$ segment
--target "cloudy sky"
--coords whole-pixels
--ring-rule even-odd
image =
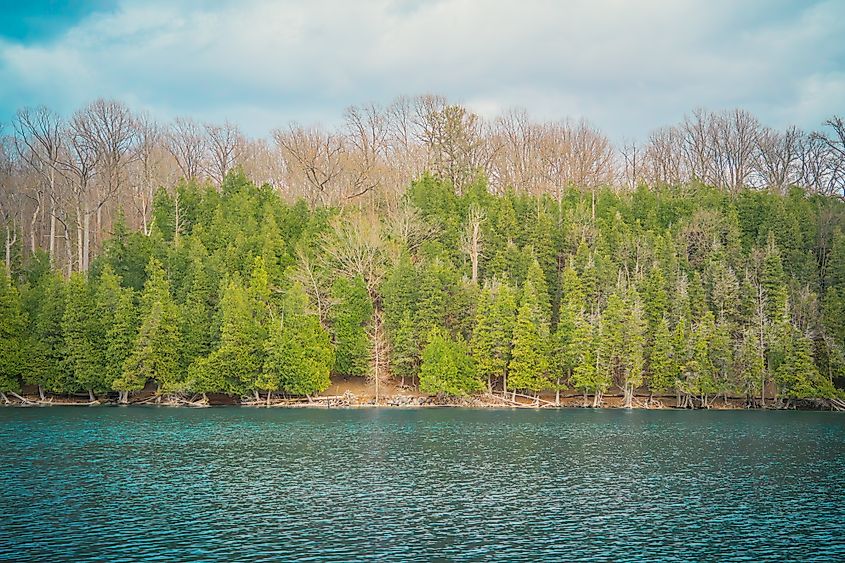
[[[204,120],[231,119],[255,136],[291,121],[337,123],[344,107],[361,102],[387,102],[401,94],[438,93],[488,116],[510,106],[524,107],[537,118],[586,117],[616,139],[642,137],[653,127],[677,121],[692,108],[742,107],[753,111],[768,125],[812,128],[833,114],[845,114],[845,1],[721,0],[684,1],[560,0],[350,0],[203,2],[199,0],[0,1],[0,121],[8,122],[19,106],[45,104],[64,114],[97,97],[114,97],[163,119],[185,114]]]

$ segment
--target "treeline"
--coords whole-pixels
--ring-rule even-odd
[[[845,338],[845,203],[793,187],[784,194],[746,189],[727,191],[696,183],[630,191],[565,189],[556,197],[507,191],[496,196],[482,174],[458,192],[450,182],[425,173],[408,187],[401,198],[364,206],[313,206],[302,200],[287,204],[271,186],[257,187],[239,170],[228,174],[219,189],[210,183],[186,182],[155,192],[147,231],[130,229],[120,214],[88,272],[59,273],[43,250],[15,259],[0,285],[0,392],[18,392],[22,384],[37,386],[40,393],[117,393],[123,402],[152,380],[162,395],[217,393],[258,398],[273,394],[308,395],[328,389],[331,375],[391,378],[433,394],[465,395],[486,391],[531,394],[575,388],[599,406],[606,391],[619,388],[630,406],[636,391],[678,395],[681,405],[707,407],[717,396],[743,396],[757,404],[780,399],[832,397],[842,393]]]
[[[271,139],[248,139],[234,123],[204,123],[181,117],[163,124],[114,100],[97,100],[64,117],[44,107],[22,108],[11,122],[0,126],[0,222],[7,266],[44,248],[56,266],[67,271],[88,271],[122,211],[127,227],[150,234],[155,193],[160,186],[175,186],[180,177],[189,182],[209,182],[219,188],[229,171],[238,166],[257,185],[270,185],[290,203],[303,198],[311,207],[352,205],[369,206],[400,203],[408,181],[428,171],[463,193],[480,173],[488,178],[488,190],[500,196],[507,191],[559,199],[572,186],[595,191],[604,187],[681,186],[696,180],[734,193],[746,187],[771,189],[784,195],[791,185],[800,185],[812,193],[845,196],[845,122],[834,116],[814,131],[772,129],[744,110],[693,111],[677,124],[656,129],[646,139],[614,145],[605,133],[583,120],[535,121],[524,110],[512,109],[488,120],[440,96],[400,97],[386,106],[370,104],[348,107],[337,128],[292,124],[273,130]]]

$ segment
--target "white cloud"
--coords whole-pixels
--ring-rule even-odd
[[[201,3],[156,1],[123,3],[114,13],[92,15],[47,44],[0,43],[0,107],[45,103],[65,113],[97,96],[117,97],[164,118],[183,113],[203,119],[234,119],[254,134],[263,134],[289,120],[334,122],[345,105],[373,100],[385,102],[400,94],[441,93],[487,114],[515,104],[544,119],[585,116],[615,136],[641,136],[653,127],[676,120],[693,107],[746,107],[774,125],[792,123],[811,128],[827,115],[844,112],[843,77],[845,70],[845,4],[835,1],[803,4],[760,0],[738,4],[727,0],[658,2],[521,0],[402,2],[383,0],[359,3],[325,0],[280,3],[255,0],[217,4],[212,9]]]

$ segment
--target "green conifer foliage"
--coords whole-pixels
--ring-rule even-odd
[[[393,337],[391,351],[391,367],[393,375],[400,377],[403,386],[406,378],[414,379],[418,375],[420,360],[420,350],[416,334],[416,330],[411,311],[406,309],[403,314]]]
[[[763,268],[761,283],[765,298],[765,310],[767,318],[770,323],[778,323],[787,316],[787,303],[788,293],[785,281],[785,276],[780,253],[775,242],[774,235],[770,231]]]
[[[81,273],[75,273],[70,277],[67,287],[67,297],[62,324],[66,355],[71,374],[70,387],[65,391],[74,392],[86,391],[91,394],[108,388],[104,376],[105,371],[103,354],[104,338],[102,319],[96,315],[96,305],[95,296],[86,276]]]
[[[519,307],[513,331],[513,341],[510,363],[508,369],[508,384],[510,389],[538,392],[550,387],[549,372],[549,331],[547,322],[543,315],[542,302],[531,279],[527,279],[524,283]]]
[[[103,379],[105,388],[111,390],[115,381],[122,377],[125,362],[131,352],[137,333],[137,314],[134,302],[133,289],[121,287],[119,277],[111,270],[110,266],[106,266],[101,274],[97,287],[97,316],[101,319],[103,332],[101,342],[103,357]]]
[[[835,392],[829,380],[821,376],[814,362],[812,342],[806,337],[793,331],[789,336],[785,359],[779,366],[775,375],[775,379],[781,394],[787,398],[825,398],[834,396]]]
[[[649,359],[649,387],[653,392],[662,394],[671,389],[676,381],[678,369],[671,335],[666,317],[660,319],[657,325]]]
[[[4,269],[0,274],[0,392],[16,392],[20,390],[21,379],[26,370],[26,355],[28,351],[26,332],[28,321],[22,305],[19,292]]]
[[[38,386],[42,398],[45,391],[63,392],[70,387],[70,376],[65,355],[65,342],[62,328],[65,306],[65,282],[59,274],[53,272],[40,279],[36,288],[37,297],[31,315],[31,333],[35,340],[30,366],[24,375],[25,381],[29,384]]]
[[[261,390],[268,392],[280,390],[293,395],[312,395],[326,390],[330,385],[330,372],[334,362],[334,353],[331,346],[329,334],[321,326],[317,316],[307,311],[308,303],[307,297],[301,286],[297,284],[289,290],[282,307],[282,313],[279,320],[271,323],[270,333],[265,345],[265,358],[262,372],[258,379],[257,387]]]
[[[452,338],[442,329],[434,328],[426,339],[427,343],[422,355],[422,363],[420,369],[420,391],[432,394],[444,394],[454,396],[462,396],[479,391],[483,388],[483,384],[476,374],[472,359],[464,342]]]
[[[331,325],[335,350],[335,363],[333,371],[341,375],[362,376],[367,375],[369,368],[371,343],[365,329],[373,316],[373,306],[363,280],[359,278],[350,279],[338,278],[332,288],[332,294],[336,302],[330,311],[329,320]]]
[[[182,345],[179,310],[171,297],[169,284],[160,263],[152,258],[147,268],[147,281],[141,296],[140,321],[139,332],[131,352],[124,364],[123,376],[112,382],[112,388],[119,391],[136,391],[142,389],[148,380],[154,380],[163,394],[181,391],[185,388],[184,376],[179,363],[179,352]]]

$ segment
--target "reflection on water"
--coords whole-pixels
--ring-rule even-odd
[[[397,561],[501,559],[719,561],[845,560],[845,416],[829,413],[588,411],[475,411],[455,409],[377,410],[98,408],[0,409],[0,491],[0,559],[28,561],[197,561],[360,560]]]

